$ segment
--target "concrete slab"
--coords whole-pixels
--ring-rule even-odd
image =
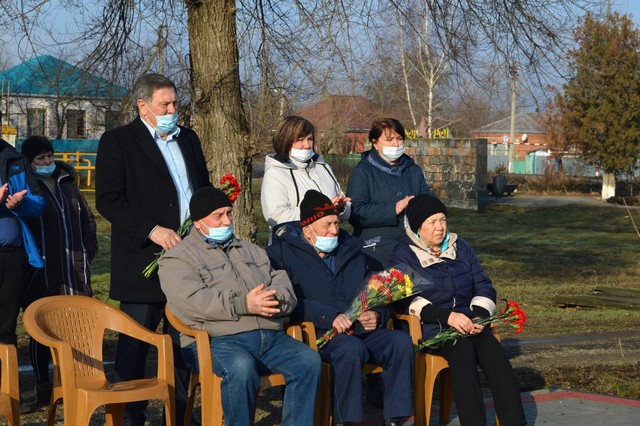
[[[523,393],[522,398],[528,425],[581,426],[609,425],[624,426],[640,426],[640,400],[635,400],[562,389],[546,389],[528,393]],[[487,426],[495,426],[495,413],[492,400],[487,398],[486,402],[487,416]],[[368,426],[381,425],[383,421],[382,416],[374,416],[359,425]],[[434,405],[429,425],[439,425],[438,407]],[[448,426],[461,426],[456,414],[454,405],[452,415]]]

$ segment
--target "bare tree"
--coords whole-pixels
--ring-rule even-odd
[[[333,90],[355,94],[365,88],[358,71],[377,66],[378,59],[371,56],[372,42],[397,10],[404,18],[405,35],[411,30],[418,34],[424,32],[409,15],[415,11],[402,8],[398,0],[374,0],[363,2],[296,0],[275,2],[270,0],[165,0],[160,2],[148,0],[103,1],[87,6],[79,0],[62,0],[65,7],[76,10],[78,36],[67,38],[66,43],[75,43],[86,58],[88,69],[101,69],[114,77],[123,71],[123,55],[133,46],[143,46],[155,41],[157,27],[162,24],[171,29],[167,39],[167,49],[178,47],[171,58],[165,57],[166,74],[175,79],[188,82],[190,88],[189,117],[202,138],[213,178],[227,172],[235,173],[246,189],[250,187],[251,157],[259,151],[248,122],[242,93],[252,93],[262,105],[257,110],[273,108],[273,89],[282,90],[290,103],[308,100],[321,93]],[[533,2],[490,0],[425,0],[425,18],[429,24],[429,46],[437,46],[438,52],[433,58],[443,57],[450,61],[449,74],[482,82],[478,72],[478,62],[505,69],[514,63],[539,82],[563,72],[562,52],[577,14],[599,2],[586,0],[540,0]],[[32,31],[47,0],[3,1],[1,7],[17,20],[14,27],[27,34]],[[251,213],[252,197],[250,191],[245,191],[236,205],[238,229],[241,236],[252,236],[256,228]],[[189,56],[180,53],[188,43]],[[263,123],[263,129],[256,134],[264,135],[267,125]],[[265,114],[259,113],[260,121],[265,122]],[[31,39],[35,51],[38,45]]]

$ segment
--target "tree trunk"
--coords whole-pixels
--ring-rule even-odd
[[[199,1],[185,0],[187,10],[191,60],[193,71],[193,93],[195,108],[194,126],[202,141],[205,155],[213,184],[217,186],[220,178],[225,174],[230,173],[236,177],[242,186],[241,194],[234,204],[234,218],[236,234],[243,239],[255,240],[257,225],[252,213],[251,174],[252,170],[251,159],[254,152],[254,143],[250,141],[247,122],[242,103],[239,70],[239,56],[236,27],[236,0],[210,0],[205,2]]]
[[[603,175],[602,193],[601,194],[603,200],[606,200],[610,198],[615,196],[615,186],[616,184],[615,173],[608,172],[604,172]]]

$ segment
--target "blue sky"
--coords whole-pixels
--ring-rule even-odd
[[[640,26],[640,1],[636,0],[618,0],[616,3],[619,5],[613,7],[623,13],[627,13],[633,15],[633,19],[636,24]]]

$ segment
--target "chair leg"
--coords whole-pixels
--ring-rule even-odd
[[[218,426],[222,426],[223,418],[222,404],[220,391],[221,379],[219,376],[215,375],[213,381],[201,383],[201,395],[211,395],[211,397],[206,399],[201,399],[202,424],[205,425]]]
[[[192,415],[197,387],[199,386],[199,379],[194,379],[194,375],[192,375],[190,380],[188,394],[188,398],[185,410],[184,426],[190,426],[192,419]]]
[[[169,397],[163,400],[165,412],[165,426],[176,426],[176,412],[175,405],[176,404],[172,403],[173,398]]]
[[[448,368],[442,370],[440,376],[441,383],[440,398],[440,422],[444,424],[448,423],[450,418],[452,402],[452,388],[451,383],[450,372]]]
[[[331,383],[331,375],[330,364],[323,362],[321,372],[321,379],[320,388],[317,393],[314,417],[314,426],[331,426],[332,415],[331,408],[332,390]]]
[[[414,385],[415,413],[414,417],[416,426],[427,426],[429,423],[430,406],[431,402],[427,404],[425,392],[426,386],[426,378],[427,368],[425,354],[419,353],[416,358],[415,363],[415,381]],[[429,413],[426,411],[428,406]]]
[[[121,425],[123,421],[123,418],[126,404],[117,403],[111,404],[106,405],[105,409],[106,419],[106,426],[112,426]]]
[[[19,426],[20,424],[20,415],[19,400],[15,399],[12,399],[10,403],[11,407],[11,411],[7,417],[8,425],[11,426]]]
[[[427,376],[424,382],[424,388],[423,392],[424,394],[424,405],[425,407],[424,412],[425,420],[424,425],[429,426],[430,421],[433,398],[434,388],[437,372],[428,372]],[[429,370],[427,367],[427,371]]]
[[[52,397],[52,402],[51,400],[48,410],[47,426],[54,426],[55,424],[56,417],[57,411],[57,407],[60,402],[64,403],[61,398],[56,398],[55,400],[53,396]]]

